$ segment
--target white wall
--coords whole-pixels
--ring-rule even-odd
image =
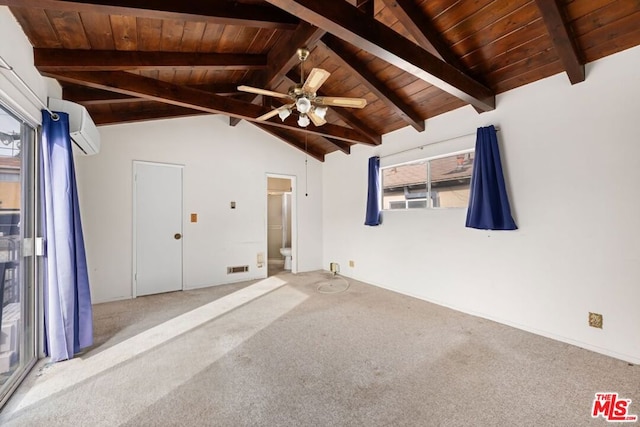
[[[245,122],[231,128],[225,116],[202,116],[123,125],[99,127],[102,139],[102,150],[98,155],[75,157],[93,303],[132,297],[132,165],[134,160],[184,164],[184,238],[183,242],[184,284],[185,289],[228,283],[232,281],[266,277],[266,227],[267,173],[292,175],[297,177],[298,249],[298,271],[307,271],[322,268],[322,184],[321,163],[310,157],[308,163],[308,197],[305,197],[305,154]],[[227,276],[226,268],[234,265],[250,265],[250,272]],[[265,252],[265,267],[257,268],[257,252]],[[189,223],[189,213],[198,213],[198,223]],[[230,209],[230,201],[238,203],[235,210]]]
[[[61,93],[61,88],[55,80],[42,77],[34,66],[32,46],[14,17],[6,6],[0,6],[0,55],[37,95],[39,99],[46,103],[48,95],[60,97]],[[33,124],[41,124],[41,107],[28,92],[9,71],[0,68],[0,98],[11,109],[22,116]]]
[[[385,136],[381,147],[355,147],[349,157],[331,154],[324,165],[324,264],[339,262],[343,274],[371,283],[640,364],[640,231],[638,185],[640,178],[640,76],[640,46],[587,66],[587,80],[573,87],[563,74],[499,95],[495,111],[478,115],[468,106],[428,121],[424,134],[407,128]],[[366,196],[367,158],[373,155],[385,156],[412,147],[474,132],[477,127],[490,124],[499,125],[502,159],[511,196],[512,210],[520,230],[513,232],[482,231],[464,228],[466,210],[385,211],[381,227],[364,227]],[[387,164],[474,146],[475,137],[465,137],[382,159]],[[587,326],[588,311],[604,314],[604,327],[601,331]],[[348,267],[349,259],[355,261],[355,268]]]

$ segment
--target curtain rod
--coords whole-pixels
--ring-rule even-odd
[[[14,76],[29,93],[32,97],[34,99],[50,114],[51,118],[55,121],[59,121],[59,115],[48,108],[48,107],[37,95],[28,85],[16,72],[12,66],[11,67],[1,55],[0,57],[0,68],[7,70]]]
[[[426,147],[437,144],[465,137],[476,135],[476,132],[474,132],[453,137],[437,141],[426,144],[420,146],[407,149],[397,152],[389,154],[383,156],[379,156],[380,159],[385,158],[393,156],[407,152],[415,150],[420,150]],[[496,126],[495,128],[496,132],[500,132],[500,128]]]

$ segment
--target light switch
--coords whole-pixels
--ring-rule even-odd
[[[198,218],[197,213],[191,213],[190,217],[190,221],[193,223],[197,223],[198,222]]]
[[[235,209],[236,207],[236,203],[235,201],[231,201],[230,204],[231,209]]]

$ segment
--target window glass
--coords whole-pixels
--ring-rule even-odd
[[[23,121],[0,105],[0,404],[6,400],[23,375],[35,361],[34,324],[34,260],[30,251],[25,250],[25,241],[32,241],[34,228],[33,217],[34,183],[33,158],[33,150],[35,143],[35,130]]]
[[[473,167],[474,153],[472,151],[431,159],[427,159],[405,164],[382,168],[383,202],[383,209],[389,210],[402,209],[431,208],[454,208],[467,207],[469,196],[470,183]]]
[[[423,208],[427,207],[427,197],[428,189],[427,185],[428,177],[428,161],[421,161],[419,162],[396,166],[383,169],[382,173],[383,185],[383,209],[400,209]]]
[[[430,178],[433,207],[451,208],[458,207],[466,208],[468,204],[471,177],[473,169],[473,152],[466,153],[435,159],[430,161]]]

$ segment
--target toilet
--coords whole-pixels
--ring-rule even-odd
[[[292,256],[292,251],[290,247],[286,247],[288,248],[282,248],[281,247],[280,252],[285,258],[284,265],[284,269],[289,271],[291,270]]]

